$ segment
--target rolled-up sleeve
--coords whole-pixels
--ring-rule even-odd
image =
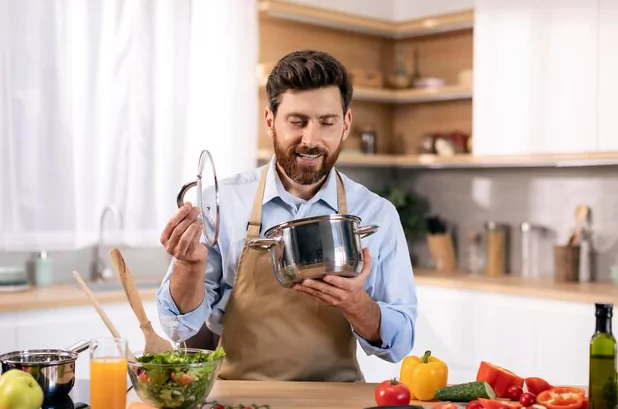
[[[367,281],[366,287],[370,296],[377,302],[381,312],[380,329],[382,345],[376,346],[371,344],[355,333],[360,345],[368,355],[374,355],[390,362],[399,362],[411,352],[414,345],[415,325],[417,317],[417,297],[409,251],[406,238],[396,209],[389,203],[384,214],[386,218],[380,231],[381,240],[378,246],[378,254],[372,254],[372,271]]]
[[[159,288],[156,295],[156,302],[160,323],[165,333],[175,342],[181,342],[195,335],[200,329],[211,313],[213,305],[217,302],[220,297],[218,290],[221,281],[222,271],[221,257],[216,247],[208,249],[207,262],[205,276],[205,296],[200,305],[195,309],[184,314],[180,313],[176,304],[171,295],[170,288],[170,279],[173,273],[175,259],[173,259]]]

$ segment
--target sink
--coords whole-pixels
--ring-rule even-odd
[[[89,289],[94,292],[104,292],[125,291],[121,283],[116,281],[111,281],[109,282],[88,282],[86,283]],[[135,278],[135,284],[138,290],[149,289],[157,289],[160,285],[161,281],[139,281]]]

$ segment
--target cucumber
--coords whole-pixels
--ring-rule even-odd
[[[449,386],[438,389],[435,393],[435,399],[440,401],[463,402],[468,402],[480,398],[484,398],[494,400],[496,397],[494,390],[486,381],[478,381],[476,382],[472,382]]]

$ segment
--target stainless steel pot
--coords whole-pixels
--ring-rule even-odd
[[[39,349],[15,351],[0,355],[0,363],[3,373],[11,369],[18,369],[31,374],[41,387],[46,399],[51,399],[63,396],[67,396],[73,387],[75,382],[75,363],[80,353],[89,348],[89,340],[82,340],[65,349]]]
[[[328,273],[346,277],[354,277],[361,273],[363,266],[363,259],[361,239],[377,232],[380,226],[372,225],[360,227],[361,220],[358,216],[334,214],[294,220],[277,225],[265,231],[265,238],[253,239],[248,243],[251,248],[270,251],[276,277],[283,286],[288,287],[307,278],[319,279]]]

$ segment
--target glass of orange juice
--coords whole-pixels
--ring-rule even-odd
[[[128,371],[127,358],[127,340],[120,338],[99,338],[91,340],[90,346],[90,409],[126,409],[127,371]]]

